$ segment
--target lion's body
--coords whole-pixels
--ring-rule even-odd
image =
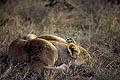
[[[36,64],[41,65],[38,67],[47,67],[45,66],[50,67],[54,66],[55,63],[58,58],[58,53],[56,48],[53,44],[46,40],[42,39],[34,39],[28,42],[30,42],[30,45],[28,49],[29,50],[31,54],[34,54],[32,55],[31,56],[31,64]]]
[[[26,36],[31,40],[18,39],[13,41],[9,47],[9,51],[8,55],[12,60],[14,64],[14,62],[17,63],[29,63],[31,67],[36,69],[37,70],[39,69],[37,68],[41,68],[58,69],[64,69],[70,64],[68,63],[75,64],[79,65],[86,62],[90,60],[91,58],[90,54],[87,51],[87,50],[80,46],[72,42],[69,43],[63,40],[65,39],[61,38],[60,38],[53,35],[54,36],[46,34],[48,35],[44,36],[46,35],[34,38],[30,37],[32,36]],[[62,65],[59,67],[54,67],[55,63],[57,65]]]
[[[57,50],[56,48],[53,44],[46,40],[42,39],[35,39],[27,41],[23,40],[19,39],[21,40],[18,39],[18,40],[13,41],[9,47],[9,51],[8,55],[14,64],[15,63],[27,63],[29,60],[29,56],[31,59],[30,64],[31,66],[35,64],[40,65],[39,67],[54,66],[55,63],[58,57]]]
[[[66,43],[61,43],[57,41],[49,41],[57,48],[58,52],[58,59],[56,63],[58,65],[62,64],[63,63],[68,64],[70,61],[72,59],[70,54],[71,54],[68,49],[68,44]]]
[[[62,38],[55,35],[49,34],[43,34],[45,35],[41,35],[37,38],[47,39],[45,40],[53,41],[66,42],[66,40]]]
[[[45,39],[49,41],[56,47],[58,51],[59,59],[62,58],[63,58],[62,61],[60,60],[56,60],[60,62],[61,61],[62,63],[64,60],[64,63],[68,63],[68,61],[66,61],[66,59],[69,60],[71,59],[73,62],[73,64],[77,64],[75,63],[81,64],[88,61],[89,62],[91,58],[90,54],[88,53],[86,49],[78,45],[77,44],[74,40],[75,39],[70,38],[66,40],[62,38],[55,35],[50,34],[46,34],[38,36],[38,37],[37,36],[33,34],[29,34],[29,38],[34,39],[32,38],[36,38],[31,36],[34,36],[32,35],[36,36],[37,39],[38,38],[40,38]],[[77,59],[76,60],[72,60],[74,59],[70,57],[71,54],[74,58],[77,57]]]
[[[10,59],[11,59],[14,64],[19,63],[29,62],[28,61],[28,57],[26,52],[24,48],[27,42],[26,40],[18,39],[16,40],[15,40],[10,44],[9,49],[8,55]]]
[[[66,42],[66,40],[62,38],[52,34],[45,34],[41,35],[38,37],[37,35],[33,34],[29,34],[26,36],[25,37],[26,40],[31,40],[37,38],[41,38],[49,41],[53,41]]]

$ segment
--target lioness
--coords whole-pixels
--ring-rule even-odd
[[[11,60],[14,63],[12,64],[21,63],[28,63],[30,66],[31,67],[36,69],[37,67],[37,69],[40,68],[57,69],[63,70],[67,67],[65,66],[67,65],[63,64],[57,67],[54,67],[54,65],[58,58],[58,51],[56,47],[50,42],[44,39],[39,38],[37,39],[28,40],[28,41],[23,39],[19,39],[15,40],[10,44],[9,49],[8,55]]]
[[[53,40],[46,40],[38,37],[38,38],[33,39],[29,40],[19,39],[15,40],[10,44],[9,49],[8,55],[11,59],[13,63],[29,63],[30,67],[35,68],[37,70],[39,68],[45,68],[52,69],[65,70],[68,65],[75,64],[79,65],[83,63],[88,62],[91,58],[91,57],[87,51],[83,48],[82,47],[75,44],[76,43],[69,42],[71,43],[65,42],[63,42],[55,40],[51,39]],[[54,64],[59,65],[61,66],[54,67]]]
[[[67,41],[63,41],[64,39],[60,37],[57,36],[57,37],[54,35],[49,34],[42,36],[41,35],[38,37],[35,35],[37,39],[38,38],[42,38],[45,39],[49,41],[57,48],[58,52],[58,58],[57,63],[60,62],[58,63],[62,62],[65,63],[72,62],[70,63],[75,64],[79,65],[86,62],[90,62],[91,58],[90,54],[87,52],[87,50],[82,47],[78,45],[77,44],[74,40],[74,39],[71,38],[66,40]],[[31,36],[34,35],[34,34],[30,35],[32,34],[29,34],[29,39],[33,39],[35,38]]]

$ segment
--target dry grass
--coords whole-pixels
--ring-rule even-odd
[[[75,1],[69,0],[69,3],[75,7],[75,8],[71,10],[62,3],[56,4],[55,7],[45,7],[46,1],[38,0],[22,0],[18,2],[18,1],[15,0],[9,1],[5,4],[1,4],[0,7],[0,61],[0,77],[2,77],[6,70],[10,68],[10,72],[2,78],[0,79],[7,80],[60,80],[119,80],[120,78],[120,6],[116,4],[107,3],[105,4],[99,0],[90,0],[86,1],[82,0],[77,0]],[[90,66],[86,65],[76,66],[71,66],[69,70],[65,72],[65,74],[61,73],[57,71],[45,71],[40,73],[40,74],[33,72],[29,71],[29,69],[26,64],[22,65],[19,64],[15,66],[12,66],[5,54],[7,54],[8,46],[12,40],[22,37],[28,34],[29,33],[33,33],[37,35],[38,35],[46,33],[55,34],[60,36],[66,39],[67,38],[71,37],[75,39],[77,43],[80,43],[80,45],[87,49],[92,57],[93,57],[92,63]]]

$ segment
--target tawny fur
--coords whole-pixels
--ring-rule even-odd
[[[72,66],[72,64],[78,65],[88,62],[90,62],[91,58],[90,54],[87,52],[87,50],[80,46],[70,43],[71,44],[67,43],[62,43],[55,41],[49,41],[57,48],[58,52],[58,57],[57,64],[61,64],[61,62],[67,64],[67,66],[70,61]]]
[[[41,35],[37,38],[47,39],[45,40],[53,41],[66,42],[66,40],[58,36],[51,34],[44,34],[42,35]]]
[[[10,59],[13,63],[14,64],[21,63],[28,62],[28,56],[26,51],[25,50],[25,46],[27,43],[27,41],[22,39],[17,39],[13,41],[9,46],[9,48],[8,55]]]
[[[79,65],[83,63],[88,62],[91,58],[91,57],[87,51],[87,50],[80,46],[72,42],[69,43],[62,40],[58,38],[56,40],[56,37],[52,37],[52,35],[49,36],[51,36],[49,40],[48,36],[50,35],[47,35],[47,38],[43,37],[43,40],[42,37],[38,37],[34,39],[30,37],[32,39],[28,40],[20,39],[15,40],[10,44],[9,49],[8,55],[14,64],[15,63],[29,63],[30,67],[35,68],[33,69],[38,70],[40,68],[58,69],[64,69],[70,64],[68,63],[72,64],[76,64]],[[56,65],[61,65],[57,67],[55,67],[53,66]]]
[[[13,63],[13,64],[20,63],[30,63],[28,64],[32,67],[35,67],[36,63],[39,68],[43,67],[41,68],[45,67],[45,68],[49,67],[53,67],[55,63],[58,58],[58,53],[56,47],[50,42],[46,40],[42,39],[39,38],[39,39],[28,40],[28,41],[20,39],[15,40],[10,44],[9,49],[8,55],[11,60]]]
[[[65,61],[63,62],[66,63],[67,63],[71,61],[74,63],[72,64],[81,64],[87,62],[89,62],[91,60],[91,56],[90,55],[87,51],[87,50],[82,47],[78,45],[77,44],[74,39],[70,38],[65,41],[63,38],[53,35],[49,34],[45,34],[41,36],[40,34],[40,37],[36,37],[38,38],[42,38],[47,40],[51,42],[57,49],[58,50],[59,60],[56,61],[61,62]],[[32,36],[33,35],[35,34],[32,34],[31,37],[31,39],[33,39]],[[61,57],[63,59],[60,60]]]
[[[26,36],[25,37],[26,40],[31,40],[36,38],[40,38],[45,39],[50,41],[51,39],[53,41],[66,42],[66,40],[62,38],[52,34],[45,34],[38,36],[34,34],[29,34]]]

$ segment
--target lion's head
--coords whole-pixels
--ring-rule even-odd
[[[69,51],[71,56],[76,59],[74,63],[75,64],[82,64],[86,62],[91,62],[92,57],[90,55],[87,50],[76,43],[74,39],[70,38],[69,38],[65,41],[68,42],[69,47],[68,48]]]

